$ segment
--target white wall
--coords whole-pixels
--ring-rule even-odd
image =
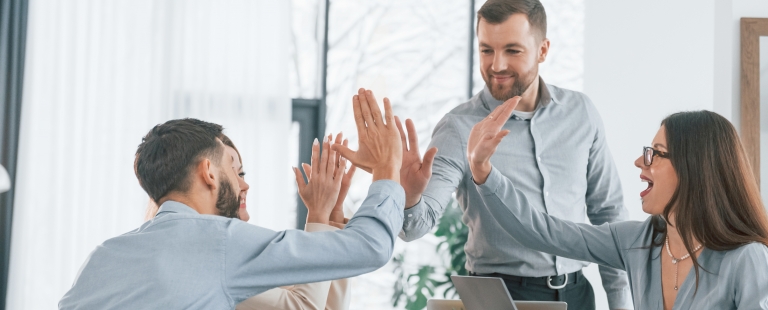
[[[717,60],[714,64],[715,81],[713,86],[714,110],[732,121],[738,130],[740,126],[740,17],[757,17],[768,18],[768,0],[717,0],[715,7],[715,38],[714,55]]]
[[[715,0],[641,1],[587,0],[585,15],[585,61],[584,91],[594,102],[603,118],[610,147],[622,181],[626,206],[633,220],[643,220],[648,217],[641,209],[639,194],[644,188],[644,183],[639,182],[639,169],[632,164],[641,152],[641,147],[650,145],[662,119],[670,113],[686,110],[713,109],[712,87],[714,82],[715,38],[714,32]],[[599,309],[608,309],[596,266],[590,266],[586,273],[595,288]]]

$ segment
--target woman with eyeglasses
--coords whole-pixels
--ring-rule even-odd
[[[619,222],[595,226],[562,220],[530,207],[525,196],[505,177],[490,166],[490,155],[506,133],[501,130],[505,115],[514,110],[514,102],[509,102],[499,107],[500,122],[491,117],[475,125],[468,144],[468,156],[475,166],[487,164],[491,172],[482,173],[482,168],[473,168],[473,176],[484,201],[484,205],[509,235],[530,248],[563,257],[591,262],[627,271],[636,309],[768,309],[768,216],[760,197],[760,192],[735,129],[730,122],[718,114],[707,111],[684,112],[673,114],[664,119],[650,147],[646,147],[634,164],[641,170],[640,179],[649,186],[640,193],[643,211],[651,215],[647,220]]]

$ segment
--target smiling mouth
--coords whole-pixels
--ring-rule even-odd
[[[246,208],[246,201],[245,197],[241,196],[240,199],[240,206],[238,207],[242,208]]]
[[[646,196],[652,189],[654,184],[651,180],[642,176],[641,175],[641,180],[642,182],[646,182],[648,183],[648,187],[640,193],[640,197],[642,198]]]

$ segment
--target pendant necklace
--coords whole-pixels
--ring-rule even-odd
[[[674,290],[678,291],[678,265],[677,263],[686,259],[690,257],[690,253],[688,253],[683,256],[679,258],[675,258],[672,254],[670,250],[669,243],[669,237],[667,236],[665,241],[666,249],[667,252],[669,256],[672,260],[672,262],[675,266],[675,283]],[[693,251],[693,253],[696,253],[702,246],[700,243]]]

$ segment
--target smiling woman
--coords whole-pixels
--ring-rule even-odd
[[[530,206],[525,195],[494,168],[484,184],[476,186],[483,195],[484,205],[500,225],[517,240],[530,248],[569,258],[588,261],[627,271],[632,288],[634,307],[638,309],[768,309],[768,226],[768,219],[746,156],[735,129],[729,121],[714,112],[698,111],[676,113],[666,118],[653,141],[651,152],[647,147],[634,163],[641,171],[641,179],[649,183],[649,188],[642,192],[643,210],[653,216],[644,222],[628,221],[596,226],[575,223],[548,215]]]

